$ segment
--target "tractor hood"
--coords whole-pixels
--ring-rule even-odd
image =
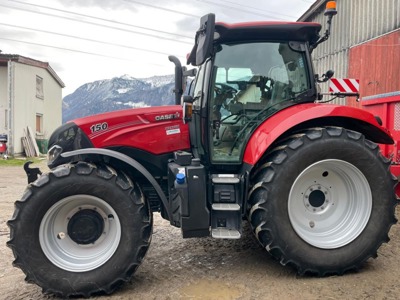
[[[136,148],[156,154],[171,152],[176,150],[189,148],[189,139],[188,126],[182,123],[182,106],[160,106],[137,109],[132,109],[107,113],[79,119],[72,121],[88,136],[94,147],[101,147],[126,146]]]
[[[182,106],[161,106],[154,107],[116,111],[73,120],[59,127],[51,136],[49,140],[49,159],[48,163],[50,167],[60,163],[60,154],[66,152],[84,148],[94,147],[99,148],[125,147],[137,149],[156,155],[163,154],[190,148],[188,125],[184,124],[182,120]],[[57,159],[57,164],[53,162]]]

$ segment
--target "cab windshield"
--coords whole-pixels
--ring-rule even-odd
[[[211,86],[212,90],[210,108],[210,135],[212,139],[210,152],[213,163],[239,163],[247,140],[253,130],[270,115],[294,100],[300,95],[310,89],[310,81],[304,52],[296,51],[291,48],[288,43],[270,42],[256,42],[243,44],[228,44],[220,45],[215,57]]]

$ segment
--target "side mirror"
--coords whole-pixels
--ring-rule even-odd
[[[334,73],[334,71],[332,70],[328,70],[326,73],[321,76],[321,78],[318,78],[318,74],[316,77],[316,81],[320,83],[326,82],[331,78],[333,77]]]
[[[195,66],[198,66],[204,63],[206,59],[210,57],[212,53],[215,27],[215,15],[210,13],[210,14],[203,16],[200,20],[200,27],[196,33],[195,44],[187,60],[187,64],[191,64]]]

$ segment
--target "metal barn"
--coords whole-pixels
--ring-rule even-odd
[[[382,120],[382,124],[391,131],[395,141],[394,146],[381,146],[382,150],[385,155],[393,158],[396,167],[391,168],[396,175],[400,175],[400,0],[336,0],[338,13],[333,20],[331,38],[326,42],[321,44],[313,53],[315,69],[317,73],[322,74],[331,69],[335,71],[335,78],[356,78],[360,80],[360,89],[361,101],[357,102],[352,98],[336,100],[336,103],[359,107],[369,111]],[[300,17],[299,21],[308,21],[317,22],[325,25],[326,21],[324,14],[326,0],[318,0]],[[324,83],[323,91],[328,91],[328,86]]]

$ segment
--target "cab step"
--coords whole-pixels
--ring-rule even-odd
[[[217,211],[240,211],[240,206],[239,204],[225,203],[213,203],[212,206],[212,210]]]
[[[211,207],[211,235],[213,238],[224,239],[238,239],[241,237],[242,215],[242,206],[241,208],[242,199],[241,192],[243,189],[242,185],[243,183],[238,174],[213,174],[211,178],[212,186],[212,195],[213,195]]]
[[[241,237],[241,233],[237,230],[233,229],[219,228],[213,228],[211,232],[213,238],[222,239],[238,239]]]

